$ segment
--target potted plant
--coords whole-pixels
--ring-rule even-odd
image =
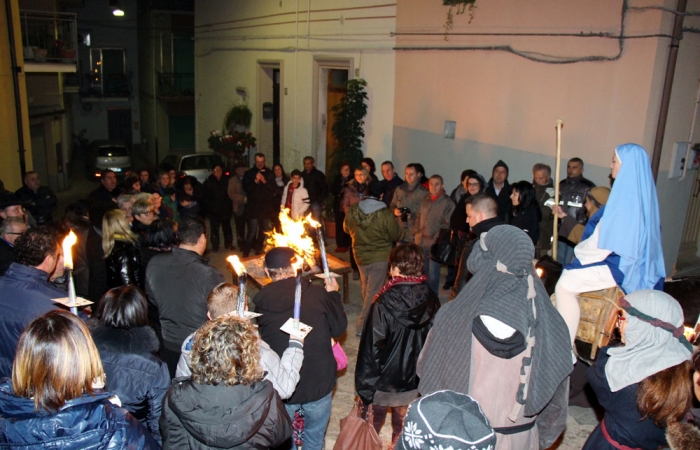
[[[229,135],[236,131],[242,131],[247,130],[250,126],[252,118],[252,112],[246,104],[239,104],[231,107],[227,112],[224,118],[223,129],[228,132]]]
[[[365,89],[367,82],[363,79],[354,79],[346,81],[346,93],[339,103],[332,108],[335,119],[331,132],[337,143],[336,149],[331,158],[329,181],[333,177],[339,176],[339,167],[342,162],[348,162],[352,168],[359,166],[363,157],[362,146],[364,135],[363,125],[367,110],[367,94]],[[336,237],[336,227],[343,224],[335,224],[334,197],[329,193],[323,213],[324,224],[329,237]],[[333,235],[331,236],[331,227]]]

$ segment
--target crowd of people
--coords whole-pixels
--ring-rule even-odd
[[[646,150],[632,143],[616,147],[612,160],[612,188],[598,187],[583,177],[584,163],[579,157],[567,161],[567,177],[559,182],[560,203],[556,205],[550,166],[534,164],[532,181],[508,182],[509,166],[499,159],[488,178],[468,168],[449,195],[442,175],[429,176],[420,162],[406,165],[400,177],[391,160],[381,163],[381,181],[374,160],[365,157],[356,168],[345,162],[328,179],[309,155],[288,175],[279,163],[268,169],[264,154],[255,154],[253,167],[215,165],[204,183],[165,167],[154,179],[146,169],[126,176],[121,184],[112,170],[102,171],[100,185],[87,198],[68,205],[61,220],[53,220],[57,197],[30,171],[17,193],[0,192],[0,378],[0,445],[31,446],[49,442],[67,448],[286,448],[323,449],[341,358],[336,340],[345,334],[348,322],[334,277],[320,283],[297,279],[295,251],[278,246],[264,253],[264,271],[271,281],[253,297],[257,326],[237,312],[239,290],[203,257],[207,251],[234,250],[245,256],[263,253],[266,233],[279,226],[279,213],[285,209],[294,220],[309,215],[321,223],[323,210],[332,211],[337,225],[336,252],[348,254],[355,276],[360,280],[362,308],[354,327],[359,344],[354,376],[357,395],[377,432],[391,412],[392,444],[420,448],[415,427],[432,417],[414,413],[421,403],[436,412],[469,411],[502,449],[548,448],[565,429],[570,374],[577,360],[572,352],[580,315],[577,294],[618,285],[623,292],[618,320],[622,345],[603,348],[587,374],[606,416],[589,438],[585,449],[681,447],[700,433],[686,422],[695,392],[700,393],[700,361],[683,335],[683,315],[679,304],[664,292],[658,203]],[[532,262],[555,248],[564,270],[556,288],[556,305],[551,302]],[[74,281],[76,294],[94,302],[75,316],[55,303]],[[302,305],[298,319],[313,329],[305,338],[280,330],[295,312],[296,291]],[[71,280],[66,274],[61,242],[70,230],[77,234]],[[559,236],[551,237],[554,221],[559,221]],[[441,305],[440,290],[450,299]]]

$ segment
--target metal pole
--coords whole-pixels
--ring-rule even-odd
[[[6,17],[9,41],[10,56],[13,84],[13,88],[15,100],[15,112],[17,125],[18,149],[21,174],[23,178],[26,172],[25,152],[23,126],[19,80],[19,75],[21,68],[17,64],[16,46],[14,32],[12,8],[10,0],[5,0]]]

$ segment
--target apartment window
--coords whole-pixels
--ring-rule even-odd
[[[131,83],[127,74],[126,59],[126,53],[124,49],[112,48],[90,48],[90,72],[88,76],[89,84],[88,82],[89,90],[88,95],[108,97],[129,97],[131,94]]]

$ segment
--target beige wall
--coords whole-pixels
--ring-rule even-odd
[[[315,134],[320,125],[314,115],[314,60],[341,58],[351,60],[351,65],[358,70],[357,76],[367,79],[370,110],[365,127],[366,154],[376,159],[390,159],[392,152],[392,130],[394,95],[393,39],[389,33],[395,29],[395,6],[391,3],[378,4],[370,0],[298,2],[300,10],[297,15],[297,2],[220,2],[211,0],[195,2],[196,37],[196,122],[198,151],[206,150],[206,139],[211,131],[220,128],[225,111],[234,103],[240,100],[235,91],[236,87],[244,87],[248,93],[248,104],[254,114],[251,132],[258,137],[260,133],[258,116],[263,99],[259,98],[258,64],[262,62],[279,62],[282,70],[282,99],[281,160],[287,171],[301,167],[304,155],[312,155],[318,158]],[[206,26],[214,23],[222,23],[216,26]]]
[[[0,158],[2,162],[0,166],[0,178],[4,183],[7,190],[15,190],[22,186],[22,177],[20,169],[19,144],[18,138],[12,70],[9,56],[10,52],[9,41],[7,34],[7,22],[6,11],[3,6],[0,10],[0,23],[4,24],[2,34],[0,38],[0,54],[4,55],[0,60],[0,121],[3,125],[0,129]],[[17,57],[19,66],[23,65],[21,37],[18,2],[15,0],[11,0]],[[23,127],[25,155],[27,170],[31,170],[31,143],[29,137],[29,125],[26,101],[21,103]],[[20,96],[26,99],[25,74],[23,70],[19,75],[20,89]]]
[[[531,166],[537,162],[554,163],[556,118],[564,119],[562,155],[564,166],[568,158],[579,155],[586,163],[585,175],[598,184],[607,185],[608,166],[614,146],[627,142],[637,142],[652,152],[668,50],[669,38],[625,39],[621,53],[618,40],[595,37],[490,36],[450,36],[446,42],[442,33],[448,7],[418,0],[397,0],[396,97],[394,115],[394,157],[401,165],[412,161],[423,162],[428,172],[444,174],[450,188],[457,184],[461,170],[472,167],[489,178],[493,164],[500,158],[510,165],[510,181],[531,180]],[[453,32],[490,33],[620,33],[622,1],[596,0],[587,2],[542,0],[516,5],[506,0],[493,0],[486,2],[478,1],[474,19],[469,25],[465,16],[455,16]],[[682,44],[661,168],[668,169],[673,141],[687,139],[699,73],[698,35],[687,34]],[[673,18],[671,14],[653,11],[627,11],[624,35],[671,34]],[[468,47],[506,47],[532,58],[551,61],[592,57],[606,60],[556,64],[534,61],[507,51],[454,49]],[[662,202],[662,214],[673,217],[682,224],[687,197],[678,197],[674,208]],[[664,232],[664,245],[668,269],[672,268],[677,246],[666,225]],[[445,120],[457,121],[456,140],[442,139],[442,133]],[[674,9],[676,1],[635,2],[631,6],[659,5]],[[700,11],[700,1],[689,1],[688,11]],[[688,17],[685,25],[698,27],[698,18]],[[673,193],[685,195],[684,185],[670,188]],[[434,36],[409,36],[416,32],[438,33]],[[433,50],[401,50],[416,47],[440,47]],[[667,187],[659,184],[660,197],[667,195]]]

